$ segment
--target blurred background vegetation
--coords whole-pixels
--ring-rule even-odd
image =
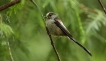
[[[62,61],[106,61],[106,16],[103,11],[98,1],[98,0],[56,0],[35,0],[35,1],[38,5],[41,11],[44,15],[48,12],[53,12],[57,13],[64,23],[65,25],[68,29],[75,39],[88,49],[92,54],[93,55],[92,57],[87,54],[84,50],[74,43],[65,37],[54,37],[53,35],[53,39],[55,43],[57,50],[58,51]],[[1,16],[0,17],[0,61],[11,61],[10,54],[11,51],[14,61],[57,61],[57,58],[52,47],[48,36],[46,31],[44,23],[41,16],[40,12],[36,6],[32,4],[33,3],[28,0],[22,0],[21,3],[17,4],[6,9],[0,12]],[[0,6],[9,2],[13,0],[1,0],[0,2]],[[103,2],[106,2],[106,0],[102,0],[103,3],[106,8],[106,4]],[[12,49],[10,50],[9,51],[9,46]]]

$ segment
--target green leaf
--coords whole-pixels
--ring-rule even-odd
[[[9,37],[14,33],[11,27],[8,25],[1,22],[0,25],[0,32],[2,33],[7,37]]]

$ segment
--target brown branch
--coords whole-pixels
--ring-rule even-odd
[[[45,25],[46,28],[46,26],[45,19],[40,9],[34,0],[30,0],[38,9],[39,10],[42,17],[43,21]]]
[[[102,8],[106,15],[106,10],[102,2],[100,1],[102,0],[98,0]]]
[[[52,39],[51,35],[50,35],[47,27],[46,26],[46,30],[48,34],[51,41],[51,44],[55,52],[58,59],[58,61],[61,61],[60,57],[57,50],[56,49],[56,48]]]
[[[4,10],[5,9],[14,5],[20,2],[22,0],[15,0],[13,1],[8,3],[1,6],[0,7],[0,11]]]
[[[50,35],[47,27],[46,26],[45,19],[40,9],[36,3],[36,2],[33,1],[35,0],[30,0],[38,9],[39,10],[43,20],[46,28],[46,30],[48,34],[51,41],[51,44],[55,52],[58,59],[58,61],[61,61],[60,57],[57,51],[53,41],[51,35]]]
[[[43,15],[40,9],[34,0],[30,0],[38,9],[39,10],[43,20],[45,25],[46,25],[44,16]]]

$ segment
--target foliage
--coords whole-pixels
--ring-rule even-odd
[[[90,1],[88,0],[41,0],[35,0],[35,1],[38,5],[40,9],[44,16],[47,12],[53,12],[58,13],[59,17],[61,18],[65,25],[73,36],[79,42],[89,50],[90,50],[93,56],[94,57],[91,57],[79,47],[74,43],[70,41],[65,37],[54,37],[53,35],[53,39],[55,43],[57,50],[58,51],[62,61],[104,61],[106,60],[105,55],[106,57],[106,48],[105,50],[106,42],[106,20],[106,16],[102,10],[101,9],[98,2],[96,2],[97,0]],[[22,0],[22,2],[11,7],[4,11],[0,12],[2,15],[2,20],[0,16],[0,61],[11,61],[10,58],[8,50],[8,47],[6,43],[8,40],[10,43],[10,44],[12,55],[14,59],[14,61],[57,61],[57,58],[52,47],[50,43],[50,41],[45,29],[45,25],[44,24],[41,16],[39,11],[37,7],[30,2],[30,0]],[[4,2],[4,0],[0,1],[3,2]],[[102,1],[104,1],[106,2],[105,0]],[[0,4],[1,6],[1,2]],[[96,4],[93,4],[94,3]]]

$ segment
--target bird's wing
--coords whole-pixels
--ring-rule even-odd
[[[70,33],[66,28],[59,18],[55,18],[55,22],[54,22],[64,33],[65,34],[74,42],[80,46],[82,48],[91,56],[93,55],[87,50],[87,49],[74,39]]]
[[[72,36],[65,26],[64,25],[62,21],[58,18],[53,19],[55,20],[55,24],[63,31],[63,33],[72,37]]]

